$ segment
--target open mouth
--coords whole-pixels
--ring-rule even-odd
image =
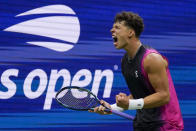
[[[113,41],[116,42],[118,41],[118,38],[117,37],[113,37]]]

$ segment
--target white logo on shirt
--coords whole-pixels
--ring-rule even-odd
[[[135,73],[135,77],[138,78],[138,71],[136,69]]]

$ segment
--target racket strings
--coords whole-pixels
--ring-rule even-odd
[[[88,94],[86,97],[82,98],[83,97],[79,98],[76,98],[72,93],[71,89],[69,89],[62,97],[58,98],[58,101],[64,105],[65,106],[69,108],[81,110],[87,110],[91,108],[93,108],[99,105],[99,103],[93,95],[89,93]]]

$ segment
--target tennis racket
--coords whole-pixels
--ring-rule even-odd
[[[92,93],[92,92],[87,89],[79,87],[73,86],[67,86],[69,87],[65,87],[58,91],[55,97],[55,98],[59,104],[60,104],[66,108],[68,108],[74,110],[78,110],[82,111],[89,110],[94,110],[92,109],[100,105],[101,105],[100,101],[97,97],[97,96]],[[106,109],[104,111],[113,113],[113,114],[126,118],[133,121],[134,117],[122,112],[116,110],[112,110],[102,104]]]

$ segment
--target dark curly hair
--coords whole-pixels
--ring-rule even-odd
[[[119,22],[125,21],[125,25],[133,29],[135,32],[136,37],[138,38],[143,31],[144,29],[144,25],[143,20],[138,14],[131,12],[126,12],[125,11],[118,13],[115,17],[114,23]]]

